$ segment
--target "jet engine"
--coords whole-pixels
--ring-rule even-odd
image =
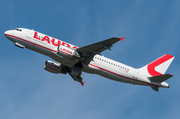
[[[58,50],[57,54],[58,54],[65,57],[70,58],[74,58],[79,59],[80,57],[80,56],[76,50],[68,47],[67,46],[59,45],[57,50]]]
[[[47,60],[45,63],[44,68],[45,70],[50,72],[53,73],[57,73],[55,74],[61,73],[65,74],[68,72],[65,70],[64,69],[60,63],[55,62]]]

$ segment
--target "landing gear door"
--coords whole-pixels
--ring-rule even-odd
[[[27,33],[27,38],[31,39],[33,34],[33,30],[28,30]]]

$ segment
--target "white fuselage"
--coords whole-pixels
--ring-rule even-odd
[[[139,70],[113,60],[100,55],[95,55],[92,60],[88,65],[84,64],[83,65],[82,71],[89,73],[97,74],[110,79],[117,81],[134,84],[141,85],[151,86],[162,87],[166,87],[170,86],[167,83],[163,82],[164,83],[151,82],[146,75],[143,74],[143,72],[139,72]],[[54,38],[38,32],[36,31],[23,28],[20,29],[23,31],[14,30],[10,30],[5,32],[6,37],[12,41],[12,42],[21,44],[27,48],[35,51],[48,56],[64,65],[68,67],[73,67],[76,62],[76,60],[58,55],[57,56],[57,51],[58,47],[60,44],[71,48],[74,49],[79,48],[73,45]]]

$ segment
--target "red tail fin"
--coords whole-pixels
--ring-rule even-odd
[[[140,69],[140,70],[147,71],[145,72],[149,74],[148,75],[152,76],[156,76],[164,74],[173,60],[174,58],[174,56],[167,54],[165,54],[165,55],[152,62],[145,66]]]

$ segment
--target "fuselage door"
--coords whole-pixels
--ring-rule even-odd
[[[27,33],[27,38],[31,39],[32,38],[33,30],[28,30]]]
[[[134,70],[134,74],[133,78],[138,79],[139,70]]]

